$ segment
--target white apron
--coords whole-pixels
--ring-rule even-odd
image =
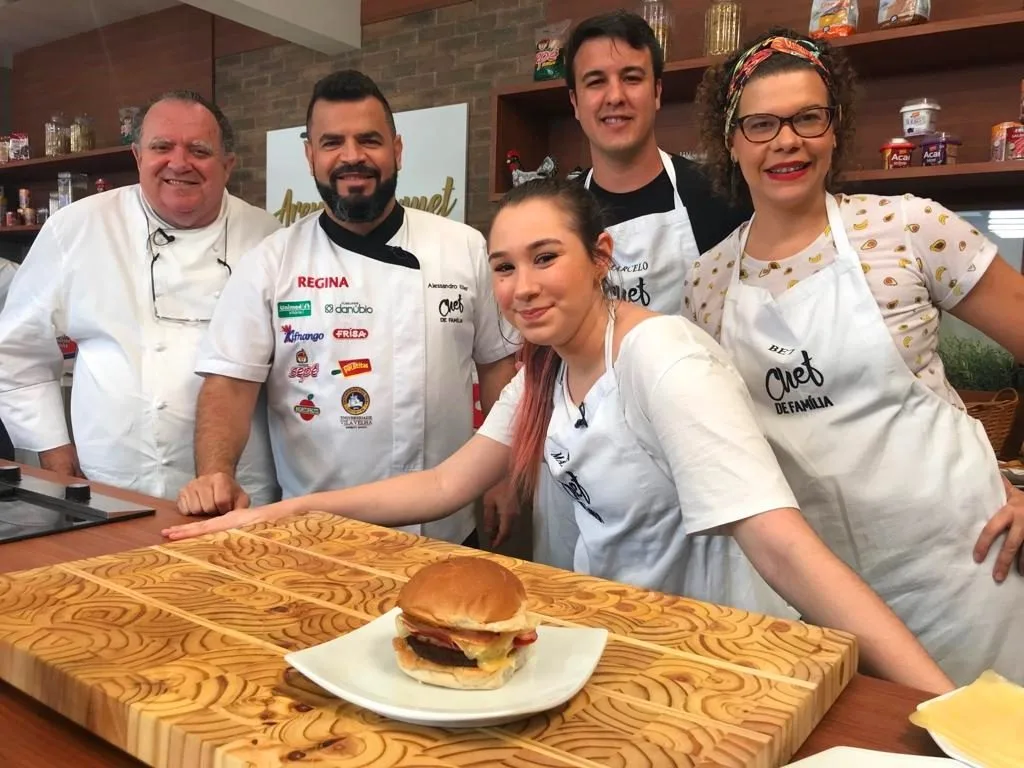
[[[992,582],[993,555],[981,566],[972,561],[972,547],[985,524],[1006,500],[996,461],[981,424],[937,396],[911,373],[898,353],[845,232],[837,203],[827,196],[828,219],[838,254],[835,262],[774,299],[765,289],[745,285],[739,280],[740,258],[736,262],[725,304],[721,343],[733,356],[755,402],[759,418],[805,516],[820,537],[888,603],[957,685],[969,683],[989,666],[1016,681],[1024,683],[1024,579],[1014,574],[1001,586]],[[750,227],[740,236],[742,254]]]
[[[613,240],[614,271],[608,275],[618,298],[640,304],[661,314],[679,314],[683,305],[684,281],[688,264],[700,256],[687,211],[678,192],[675,167],[669,154],[659,149],[662,162],[674,190],[674,208],[670,211],[650,214],[613,225],[607,229]],[[578,531],[561,489],[552,481],[549,473],[542,468],[539,473],[534,518],[534,560],[566,569],[571,569]],[[585,187],[590,187],[593,174],[592,168],[585,179]]]
[[[777,616],[793,616],[790,610],[759,576],[731,535],[686,535],[679,501],[687,489],[677,489],[668,466],[654,458],[652,447],[644,446],[627,423],[612,360],[614,318],[610,318],[605,336],[605,372],[586,395],[582,412],[573,404],[567,390],[566,369],[562,365],[545,446],[545,460],[554,479],[573,502],[575,518],[580,534],[575,546],[573,570],[622,583]],[[585,416],[586,426],[577,426]]]

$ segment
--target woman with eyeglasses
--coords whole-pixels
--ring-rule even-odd
[[[982,425],[968,416],[946,377],[937,353],[940,312],[948,310],[1024,359],[1024,278],[999,257],[996,246],[964,220],[937,203],[917,196],[836,195],[835,180],[852,137],[854,74],[840,51],[791,31],[773,30],[707,73],[698,97],[709,170],[719,190],[753,205],[755,216],[698,261],[687,280],[684,312],[716,337],[732,356],[754,398],[756,411],[805,516],[822,539],[884,598],[956,683],[967,683],[988,667],[1024,683],[1024,561],[1020,552],[1024,533],[1023,496],[1004,481]],[[994,567],[984,562],[991,549],[997,549]]]

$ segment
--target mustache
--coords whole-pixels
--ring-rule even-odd
[[[381,177],[380,170],[363,163],[348,165],[341,165],[332,170],[329,176],[329,180],[332,185],[336,183],[343,175],[352,174],[357,174],[370,176],[379,182]]]

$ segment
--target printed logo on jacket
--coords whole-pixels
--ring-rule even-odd
[[[324,312],[327,314],[371,314],[374,312],[373,307],[357,301],[348,301],[350,302],[332,303],[328,303],[324,305]]]
[[[825,382],[825,376],[813,364],[811,355],[805,350],[800,350],[802,357],[801,363],[787,369],[781,366],[771,368],[767,371],[765,379],[765,392],[774,405],[779,415],[802,413],[823,408],[832,407],[834,404],[828,396],[819,394]],[[771,345],[768,350],[782,356],[790,356],[796,353],[797,349]]]
[[[365,415],[370,407],[370,397],[367,391],[361,387],[350,387],[343,392],[341,399],[341,404],[346,414],[340,417],[341,424],[347,429],[359,429],[366,428],[372,425],[372,417]]]
[[[287,318],[310,317],[312,313],[312,301],[282,301],[277,303],[277,310],[279,318]]]
[[[281,325],[281,331],[283,335],[283,343],[288,344],[303,342],[318,342],[324,339],[325,334],[321,332],[307,332],[296,329],[290,324]]]
[[[372,372],[372,367],[370,359],[362,358],[364,359],[346,360],[338,360],[338,369],[330,371],[332,375],[342,375],[347,378],[353,376]]]
[[[318,377],[320,369],[319,362],[309,366],[309,359],[305,349],[299,349],[295,357],[296,365],[292,366],[289,372],[288,379],[297,379],[300,383],[308,379]]]
[[[441,323],[462,323],[465,310],[464,293],[468,293],[469,287],[462,284],[452,283],[428,283],[427,288],[444,292],[438,303],[438,315]]]
[[[295,412],[303,421],[308,422],[321,413],[320,408],[315,405],[314,400],[314,394],[310,393],[304,398],[299,401],[293,408]]]

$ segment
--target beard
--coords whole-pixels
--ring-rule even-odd
[[[367,223],[375,221],[382,215],[394,197],[397,186],[398,174],[397,168],[391,177],[382,178],[379,170],[363,164],[339,166],[331,171],[328,184],[324,184],[316,178],[316,186],[323,201],[339,221],[358,223]],[[373,178],[375,182],[374,190],[369,195],[359,194],[345,196],[338,193],[336,186],[338,178],[349,173],[359,173]]]

